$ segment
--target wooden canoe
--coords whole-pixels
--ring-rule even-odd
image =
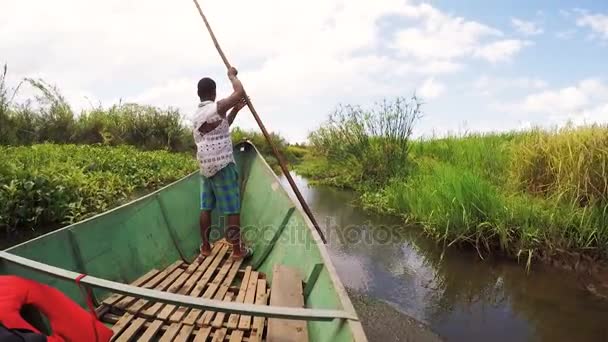
[[[299,205],[294,202],[256,148],[250,142],[241,142],[233,148],[241,182],[242,198],[241,223],[246,242],[255,249],[253,257],[245,262],[233,262],[229,257],[232,248],[223,239],[223,217],[214,212],[212,238],[214,242],[213,255],[202,260],[196,258],[200,240],[198,229],[199,197],[199,173],[195,172],[157,191],[114,209],[31,240],[0,252],[0,274],[14,274],[54,286],[85,308],[85,300],[74,279],[82,274],[87,274],[80,282],[93,290],[99,318],[114,330],[116,340],[212,341],[367,341],[362,326],[319,236]]]

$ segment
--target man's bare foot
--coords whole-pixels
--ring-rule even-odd
[[[208,243],[202,243],[200,247],[200,252],[201,256],[207,257],[211,255],[212,250],[211,249],[211,245]]]
[[[252,256],[253,252],[253,249],[249,247],[241,245],[240,248],[233,248],[233,252],[231,256],[231,260],[235,261],[243,259],[246,259]]]

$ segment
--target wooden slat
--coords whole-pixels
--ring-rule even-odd
[[[168,275],[178,268],[184,263],[180,259],[165,269],[158,275],[154,277],[154,281],[150,282],[152,283],[147,283],[142,287],[147,288],[153,288],[158,284]]]
[[[211,327],[204,327],[200,329],[199,330],[195,336],[194,341],[192,342],[205,342],[211,332]]]
[[[146,320],[143,318],[136,318],[129,326],[119,337],[115,339],[115,341],[120,342],[127,342],[131,340],[143,326],[145,324]]]
[[[174,323],[170,325],[170,326],[165,332],[159,341],[160,342],[168,342],[173,341],[173,340],[179,331],[182,324],[178,323]]]
[[[227,331],[227,329],[225,328],[221,328],[223,329],[216,330],[213,337],[212,342],[219,342],[223,341],[226,335]]]
[[[224,256],[225,252],[222,254],[222,247],[220,244],[216,244],[212,250],[212,254],[208,257],[206,262],[201,263],[200,267],[196,267],[196,272],[194,272],[188,280],[179,290],[179,294],[183,294],[185,295],[190,293],[195,285],[199,282],[199,278],[212,268],[215,269],[215,260],[219,259],[218,263]],[[176,307],[175,305],[167,305],[160,313],[157,318],[165,320],[172,314]],[[180,318],[173,321],[176,322],[180,322]],[[183,312],[188,311],[185,306]],[[183,317],[183,313],[181,316]]]
[[[259,273],[254,271],[251,275],[249,280],[244,302],[248,304],[253,304],[255,300],[257,282]],[[239,321],[238,328],[244,330],[249,330],[251,326],[251,315],[242,315]]]
[[[191,275],[188,279],[183,285],[177,293],[185,295],[192,293],[194,287],[201,276],[209,267],[214,259],[218,257],[218,251],[219,253],[224,245],[216,243],[213,247],[211,255],[205,258]],[[179,307],[173,314],[170,321],[176,322],[180,322],[187,310],[189,309],[186,307]],[[166,319],[169,314],[175,309],[175,305],[167,305],[163,311],[159,316],[159,318]]]
[[[207,299],[211,299],[216,293],[220,286],[220,284],[228,272],[231,268],[234,262],[228,258],[218,273],[214,278],[203,295],[203,298]],[[213,314],[213,311],[206,310],[198,321],[202,321],[206,320],[210,321]]]
[[[190,294],[190,296],[199,297],[202,292],[214,273],[220,263],[223,259],[230,247],[223,245],[218,255],[211,264]],[[192,309],[184,320],[184,324],[194,325],[201,311],[200,309]],[[188,309],[184,308],[185,309],[184,313],[179,313],[183,315]]]
[[[240,289],[235,302],[242,303],[245,297],[247,288],[252,271],[251,266],[247,266],[243,279],[241,283]],[[230,314],[228,322],[228,327],[232,329],[236,328],[238,324],[239,318],[239,314]]]
[[[257,342],[261,342],[263,334],[265,322],[265,318],[257,316],[253,318],[253,323],[252,330],[250,337],[250,341]],[[267,280],[263,279],[258,280],[255,304],[260,305],[266,305],[267,303],[268,295],[266,291],[266,281]]]
[[[207,299],[212,298],[220,286],[222,281],[230,269],[233,263],[234,262],[228,258],[224,263],[218,273],[213,279],[203,294],[203,298]]]
[[[163,291],[181,275],[185,271],[180,268],[175,268],[163,281],[154,288],[156,290]],[[126,309],[131,313],[135,314],[139,313],[142,308],[146,306],[150,301],[146,299],[140,299],[129,307]],[[154,316],[155,312],[149,316]],[[157,304],[163,304],[158,302]]]
[[[113,339],[111,340],[114,340],[114,336],[118,337],[118,336],[129,324],[134,318],[134,316],[128,313],[125,313],[119,320],[119,321],[114,324],[111,329],[112,329],[113,333]]]
[[[189,325],[183,325],[179,332],[177,338],[173,341],[178,342],[187,342],[189,339],[193,331],[194,327],[195,326]]]
[[[215,258],[221,249],[221,244],[215,244],[212,250],[212,254],[204,259],[196,270],[197,277],[193,277],[189,279],[186,283],[183,288],[184,291],[183,294],[187,294],[191,292],[202,274],[205,272],[211,263]]]
[[[275,306],[296,307],[303,308],[304,304],[302,282],[302,278],[297,270],[283,265],[274,265],[271,290],[270,304]],[[279,341],[283,342],[290,341],[308,341],[307,321],[299,320],[276,319],[272,318],[268,320],[268,327],[267,342],[274,342]]]
[[[159,284],[155,288],[155,290],[164,291],[180,278],[179,277],[186,271],[181,269],[175,269],[172,273]],[[142,312],[144,315],[154,317],[158,311],[164,304],[159,302],[155,302],[148,308]],[[133,313],[137,313],[150,302],[144,298],[139,300],[127,310]]]
[[[133,282],[130,284],[133,286],[141,286],[151,278],[155,276],[159,272],[157,269],[153,269],[149,271],[149,272],[138,278]],[[113,305],[124,297],[124,295],[120,294],[113,294],[108,297],[102,301],[102,304],[109,305]]]
[[[156,286],[163,281],[163,280],[183,263],[181,260],[174,263],[164,270],[158,273],[153,277],[144,283],[141,287],[148,288],[152,288]],[[114,305],[116,307],[120,309],[125,309],[132,304],[137,302],[137,298],[126,296],[120,301]]]
[[[244,336],[244,332],[241,330],[233,330],[230,337],[229,342],[242,342],[242,340]]]
[[[225,245],[220,251],[209,267],[203,275],[203,276],[197,283],[191,295],[198,297],[202,292],[223,259],[229,248]]]
[[[169,292],[176,293],[186,282],[199,266],[199,263],[196,259],[194,262],[189,265],[186,269],[180,276],[177,281],[170,285],[167,291]]]
[[[213,298],[217,300],[226,300],[226,294],[231,284],[234,279],[243,260],[241,259],[233,262],[230,270],[218,290],[215,294]],[[212,320],[215,313],[214,311],[205,311],[202,317],[197,321],[197,325],[200,326],[209,325]],[[231,293],[229,301],[233,300],[232,299],[233,295]],[[221,322],[223,321],[224,315],[222,312]]]
[[[228,272],[232,264],[232,261],[226,260],[226,261],[207,288],[207,289],[203,294],[202,298],[207,299],[211,299],[214,295],[219,287],[220,283],[224,278]]]
[[[153,338],[161,328],[163,324],[163,322],[159,320],[156,320],[150,324],[142,336],[138,340],[138,342],[147,342],[153,339]]]
[[[174,293],[178,292],[187,285],[184,284],[192,278],[197,277],[199,275],[195,272],[200,265],[197,261],[193,262],[188,268],[169,288],[166,292]],[[169,317],[175,308],[175,305],[168,304],[170,305],[165,305],[158,315],[157,319],[165,320]],[[186,294],[182,292],[178,294]]]
[[[224,323],[225,313],[221,312],[218,312],[215,317],[213,321],[212,326],[216,328],[220,328],[222,327]],[[234,296],[232,293],[227,293],[225,296],[224,301],[232,301],[232,300]],[[202,323],[198,326],[207,324],[204,322],[200,322]]]

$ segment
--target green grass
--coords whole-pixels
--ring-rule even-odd
[[[379,163],[370,144],[358,151],[359,159],[350,159],[351,165],[327,152],[326,146],[349,140],[333,132],[340,139],[317,146],[314,140],[309,153],[297,167],[297,171],[319,183],[351,188],[360,191],[362,204],[370,209],[402,216],[406,220],[420,223],[426,234],[447,246],[455,245],[475,248],[481,256],[495,252],[522,259],[529,265],[536,259],[554,256],[563,252],[584,254],[595,258],[608,259],[608,126],[591,126],[547,131],[539,130],[493,134],[473,134],[435,139],[411,141],[398,163],[403,166],[401,170],[387,175],[372,175],[377,178],[372,180],[354,177],[365,163]]]

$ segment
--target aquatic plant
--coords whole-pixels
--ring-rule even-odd
[[[3,157],[0,166],[0,229],[10,233],[26,230],[46,229],[60,225],[74,222],[94,214],[102,212],[133,196],[137,193],[151,191],[180,178],[196,169],[196,161],[188,154],[163,151],[141,151],[131,146],[116,147],[66,144],[36,144],[38,145],[14,147],[0,146],[0,153]]]

